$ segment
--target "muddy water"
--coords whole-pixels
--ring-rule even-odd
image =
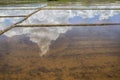
[[[110,26],[90,26],[84,27],[86,26],[74,27],[75,26],[67,27],[68,26],[62,27],[46,27],[42,28],[38,27],[34,28],[15,28],[11,30],[0,36],[0,79],[3,80],[3,79],[8,80],[8,79],[13,80],[102,80],[100,79],[109,80],[119,80],[120,78],[119,76],[120,70],[120,26],[108,25]],[[70,24],[87,23],[85,24],[92,23],[120,23],[120,11],[118,10],[65,10],[67,11],[61,10],[43,10],[35,14],[22,23],[20,23],[25,25],[30,24],[51,24],[49,23],[56,24],[67,24],[72,23]]]

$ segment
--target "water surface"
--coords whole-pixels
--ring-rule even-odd
[[[120,67],[119,62],[120,64],[120,26],[118,25],[110,25],[108,26],[82,26],[74,27],[76,26],[67,27],[69,26],[61,27],[27,27],[29,28],[21,27],[17,28],[17,27],[12,29],[0,36],[0,79],[9,79],[14,80],[18,79],[27,80],[81,80],[79,79],[88,80],[102,80],[100,79],[109,80],[119,80]],[[27,20],[20,24],[23,24],[21,25],[36,24],[79,24],[86,23],[84,24],[93,23],[120,23],[120,10],[42,10],[28,18]],[[22,18],[0,18],[0,30],[1,30],[8,27],[13,24],[17,21],[21,19]],[[10,13],[16,14],[14,11]],[[23,11],[21,10],[21,13],[25,12]],[[5,14],[4,10],[2,13]],[[108,6],[106,7],[110,7],[112,6]]]

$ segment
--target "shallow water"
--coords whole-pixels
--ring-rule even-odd
[[[42,10],[37,13],[33,15],[21,24],[63,24],[67,23],[66,24],[70,23],[72,24],[76,24],[85,23],[83,24],[92,23],[115,23],[113,22],[118,23],[120,22],[120,10]]]
[[[0,30],[3,30],[14,24],[19,21],[23,19],[24,18],[0,18]]]
[[[69,26],[62,27],[33,27],[35,28],[30,27],[26,28],[24,27],[14,28],[6,32],[2,35],[0,37],[0,79],[25,80],[81,80],[79,79],[88,80],[102,80],[100,79],[109,80],[119,80],[120,67],[119,62],[120,64],[120,26],[118,25],[109,25],[105,26],[82,26],[74,27],[75,26],[67,27]],[[21,22],[22,25],[35,24],[80,24],[85,23],[83,24],[105,23],[120,23],[120,10],[41,10],[35,14],[30,17],[22,23]],[[18,20],[3,18],[1,19],[0,23],[0,30],[1,30],[10,26],[7,25],[11,25],[12,21],[14,22]],[[110,8],[115,6],[106,6]],[[14,11],[10,13],[16,14]],[[19,12],[23,14],[24,11]],[[5,14],[4,10],[2,14]],[[101,7],[99,6],[94,6],[95,7]],[[105,9],[106,5],[104,5]],[[92,6],[88,6],[91,8]],[[16,19],[20,20],[20,18]],[[86,6],[82,6],[85,7],[86,9]],[[117,8],[119,7],[114,7]]]

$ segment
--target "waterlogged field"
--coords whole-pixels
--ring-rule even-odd
[[[11,29],[3,34],[0,35],[0,80],[120,80],[120,63],[120,25],[115,25],[116,24],[120,22],[120,10],[117,9],[120,8],[119,4],[112,4],[112,6],[102,4],[102,6],[95,5],[93,6],[84,6],[78,5],[74,6],[70,5],[65,7],[79,8],[86,9],[84,10],[42,10],[32,15],[27,19],[14,28]],[[9,26],[24,18],[25,17],[15,17],[13,18],[0,18],[0,30],[4,30],[8,28],[9,28]],[[43,25],[49,24],[97,24],[95,26],[59,26],[35,27],[36,24],[45,24]],[[15,10],[11,11],[7,10],[3,10],[1,11],[0,16],[6,16],[17,15],[15,14],[18,12]],[[26,15],[27,11],[25,10],[19,10],[19,14],[16,14],[19,15]],[[102,23],[106,24],[113,23],[114,25],[97,25],[98,24],[102,24]],[[91,10],[91,8],[100,8],[101,10]],[[54,8],[61,8],[64,6],[54,6]],[[103,10],[105,8],[111,8],[108,10]],[[32,10],[28,10],[29,13],[33,12]],[[49,8],[53,8],[50,6],[46,7]]]

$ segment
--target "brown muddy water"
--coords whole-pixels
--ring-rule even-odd
[[[8,31],[1,35],[0,36],[0,80],[120,80],[120,25],[113,25],[99,26],[95,25],[97,26],[71,26],[59,27],[61,26],[53,27],[17,27],[12,29]],[[120,10],[93,10],[89,9],[91,10],[42,10],[36,13],[31,16],[26,20],[23,22],[19,25],[23,25],[46,24],[87,24],[114,23],[120,23]],[[11,25],[19,21],[24,18],[14,17],[16,18],[0,18],[0,30],[3,30],[7,28]],[[27,13],[31,13],[32,10],[12,10],[3,10],[0,12],[0,16],[21,15],[26,15]],[[98,5],[94,6],[75,6],[73,7],[86,8],[119,8],[120,6],[119,5],[115,5],[111,6],[107,5],[97,6]]]

